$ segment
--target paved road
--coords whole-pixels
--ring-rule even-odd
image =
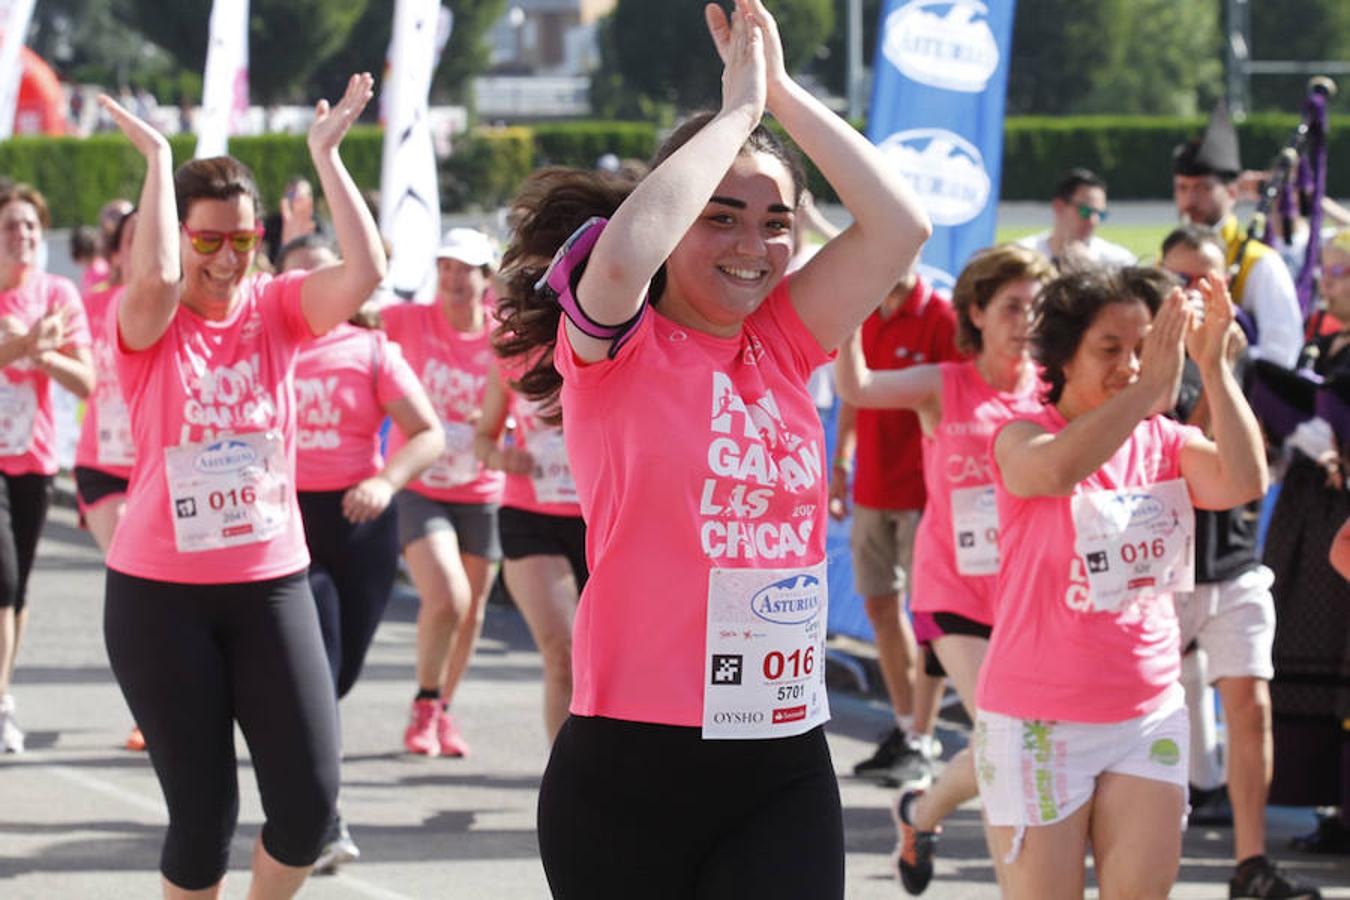
[[[402,753],[400,737],[411,689],[415,598],[401,591],[379,632],[364,678],[343,706],[345,754],[342,806],[365,858],[336,876],[312,880],[304,895],[316,898],[546,898],[533,828],[535,794],[546,751],[539,711],[539,668],[522,623],[511,609],[494,606],[458,706],[474,754],[468,760],[414,759]],[[158,789],[145,757],[119,749],[130,721],[107,667],[100,631],[102,567],[90,540],[75,528],[71,510],[54,509],[32,583],[33,625],[22,653],[15,688],[31,751],[24,756],[0,758],[0,897],[12,900],[153,896],[164,816]],[[894,835],[888,811],[891,792],[847,779],[841,782],[847,832],[849,897],[867,900],[900,896],[887,866]],[[983,900],[997,896],[974,809],[966,808],[949,823],[936,881],[926,896]],[[830,741],[841,772],[864,754],[888,717],[876,701],[836,691]],[[1179,898],[1223,897],[1229,831],[1193,829],[1188,835]],[[260,814],[246,761],[242,767],[242,815],[226,896],[243,897],[248,849],[259,828]],[[1329,887],[1328,897],[1350,898],[1350,860],[1292,858],[1297,868]],[[1276,846],[1311,823],[1306,811],[1275,811]],[[950,751],[965,739],[954,725],[940,732]],[[652,760],[651,778],[661,778],[660,760]]]

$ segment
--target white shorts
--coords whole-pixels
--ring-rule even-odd
[[[1249,676],[1269,680],[1273,677],[1272,651],[1275,628],[1275,612],[1271,589],[1274,573],[1266,566],[1259,566],[1229,581],[1198,585],[1193,592],[1173,594],[1183,650],[1194,640],[1205,655],[1206,680],[1211,684],[1221,678]]]
[[[978,709],[973,741],[979,793],[987,821],[991,826],[1012,826],[1017,829],[1007,861],[1015,859],[1027,827],[1050,825],[1065,819],[1091,799],[1098,775],[1110,771],[1178,785],[1185,792],[1188,784],[1189,723],[1181,687],[1173,684],[1165,701],[1153,713],[1116,723],[1083,723],[1020,719]]]

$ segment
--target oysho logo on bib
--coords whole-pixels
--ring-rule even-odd
[[[936,88],[967,93],[977,93],[984,90],[999,66],[1000,58],[998,44],[988,23],[988,7],[974,0],[914,0],[886,17],[883,54],[902,74],[913,80]]]
[[[818,615],[821,602],[821,584],[819,579],[813,575],[799,574],[770,584],[757,592],[751,597],[751,608],[755,615],[768,622],[788,625],[809,622]]]
[[[223,439],[207,445],[198,455],[194,461],[194,467],[202,473],[211,474],[237,471],[254,464],[257,460],[257,454],[247,443],[234,439]]]
[[[896,169],[910,181],[926,211],[935,225],[954,226],[963,224],[977,217],[988,206],[992,184],[979,149],[956,133],[940,128],[920,128],[894,133],[880,143],[879,147]]]

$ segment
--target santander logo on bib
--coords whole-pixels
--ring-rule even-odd
[[[934,224],[948,226],[961,225],[977,217],[987,207],[993,185],[979,150],[959,135],[941,128],[920,128],[893,133],[878,145],[889,160],[911,183]]]
[[[967,93],[977,93],[984,90],[1000,63],[998,44],[987,21],[988,10],[984,3],[966,0],[914,0],[887,16],[882,50],[887,59],[904,75],[913,80],[936,88]]]

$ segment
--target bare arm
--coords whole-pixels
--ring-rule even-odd
[[[919,412],[927,433],[941,417],[941,400],[942,380],[940,367],[936,365],[920,365],[901,370],[871,370],[867,365],[861,344],[860,329],[855,329],[845,340],[835,364],[836,389],[841,398],[854,407],[880,409],[909,409]]]
[[[1078,415],[1054,435],[1032,422],[1016,421],[1003,428],[995,441],[994,454],[1008,490],[1018,497],[1069,496],[1076,485],[1103,465],[1117,451],[1141,420],[1174,406],[1183,363],[1182,336],[1188,320],[1180,291],[1167,298],[1144,341],[1140,378],[1091,411]]]
[[[343,97],[330,111],[326,100],[320,100],[316,106],[316,117],[308,135],[308,143],[323,192],[328,202],[341,256],[339,264],[315,271],[302,282],[300,302],[305,319],[314,333],[321,334],[350,318],[375,289],[384,275],[387,264],[377,226],[339,155],[340,142],[373,95],[373,80],[367,72],[351,76]]]
[[[497,368],[493,366],[488,375],[480,417],[476,424],[474,451],[475,457],[487,468],[515,474],[529,474],[533,468],[533,458],[528,451],[518,446],[502,447],[501,437],[506,425],[512,393],[501,377]]]
[[[426,394],[419,391],[386,404],[384,408],[407,441],[386,460],[385,466],[380,472],[350,488],[343,497],[343,513],[348,520],[357,523],[374,519],[386,509],[393,496],[438,458],[444,447],[444,435]]]
[[[139,201],[137,226],[132,241],[124,296],[118,306],[118,327],[121,340],[132,351],[146,349],[160,339],[176,312],[181,294],[180,238],[172,176],[172,160],[168,143],[160,133],[106,95],[100,95],[98,101],[145,159],[147,170]]]
[[[82,346],[71,346],[59,350],[47,351],[36,356],[35,360],[39,368],[59,384],[80,399],[87,398],[93,389],[95,382],[95,374],[90,349]]]
[[[1329,556],[1331,564],[1345,579],[1350,580],[1350,519],[1346,520],[1334,537]]]
[[[829,478],[829,511],[831,516],[840,521],[849,515],[849,477],[852,472],[857,440],[856,421],[856,408],[847,402],[841,402],[838,411],[836,427],[836,447]]]
[[[1206,277],[1199,285],[1205,300],[1204,324],[1188,333],[1189,352],[1199,367],[1214,441],[1202,438],[1187,443],[1181,453],[1181,469],[1195,504],[1201,508],[1221,510],[1234,508],[1264,495],[1269,483],[1263,440],[1259,426],[1227,364],[1228,349],[1234,312],[1226,287],[1218,278]]]

